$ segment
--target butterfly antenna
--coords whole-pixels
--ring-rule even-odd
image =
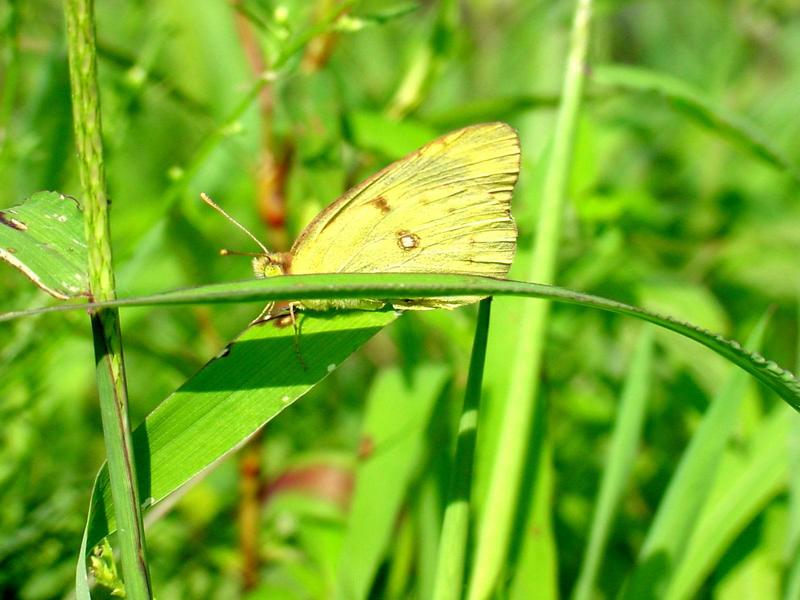
[[[246,228],[217,204],[205,193],[201,193],[200,196],[204,202],[219,213],[251,239],[262,249],[264,254],[269,254],[270,252],[258,238],[257,238]],[[231,254],[231,251],[226,251],[226,254]]]
[[[219,250],[219,254],[222,256],[236,256],[257,257],[261,257],[264,255],[261,253],[236,251],[224,248]]]

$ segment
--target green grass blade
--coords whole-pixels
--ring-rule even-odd
[[[733,433],[739,417],[739,408],[744,398],[747,382],[746,374],[736,368],[723,387],[713,400],[691,440],[671,480],[640,552],[639,566],[632,575],[626,594],[630,598],[636,598],[649,591],[661,596],[673,570],[678,566],[708,498],[730,437]],[[747,347],[760,348],[768,320],[766,315],[758,324],[748,340]],[[656,561],[659,566],[656,574],[651,567]]]
[[[783,597],[787,600],[797,600],[800,596],[800,561],[795,553],[790,564],[790,568],[787,579],[785,592]]]
[[[553,443],[545,423],[546,405],[542,403],[537,408],[540,412],[536,416],[530,444],[539,458],[538,464],[532,465],[535,472],[535,493],[531,504],[528,508],[527,519],[521,527],[520,536],[522,543],[519,557],[515,565],[516,572],[509,591],[509,600],[527,600],[531,598],[558,598],[558,559],[555,534],[553,530],[553,512],[555,470],[552,466]]]
[[[417,534],[417,565],[414,573],[416,594],[421,598],[431,598],[435,581],[439,534],[441,525],[440,494],[440,479],[431,468],[421,482],[412,504],[411,513],[415,518],[415,527]]]
[[[791,175],[796,181],[800,182],[800,170],[788,156],[771,142],[768,136],[751,123],[734,113],[717,104],[700,90],[681,80],[667,74],[639,67],[608,64],[593,67],[592,79],[600,83],[639,92],[656,93],[669,99],[674,106],[702,125],[728,139],[774,167]]]
[[[795,547],[793,554],[789,555],[789,569],[786,580],[785,591],[783,596],[785,600],[795,600],[800,599],[800,560],[798,557],[798,551]],[[789,434],[796,437],[797,433],[793,434]],[[796,469],[792,469],[792,472],[796,472]]]
[[[394,313],[349,312],[326,315],[300,315],[299,353],[292,326],[278,326],[274,321],[249,328],[201,370],[161,403],[133,433],[134,451],[139,479],[139,492],[146,507],[154,505],[230,452],[320,381],[357,348],[395,318]],[[88,549],[117,527],[105,466],[94,489],[88,538]]]
[[[95,502],[94,490],[96,490],[99,478],[104,471],[100,471],[95,478],[87,517],[82,536],[81,543],[76,563],[75,584],[75,595],[78,600],[91,600],[89,574],[87,568],[87,559],[89,555],[88,539],[90,526],[92,518],[92,513]]]
[[[480,401],[484,370],[491,304],[491,298],[481,300],[473,345],[465,397],[460,417],[453,465],[451,469],[448,498],[442,526],[437,564],[437,572],[433,596],[434,600],[458,600],[462,597],[464,582],[464,571],[470,522],[470,503]]]
[[[800,565],[800,561],[795,557],[792,563],[786,585],[786,589],[783,597],[787,600],[795,600],[800,598]]]
[[[434,406],[446,381],[448,369],[437,365],[427,365],[405,373],[399,367],[382,372],[374,384],[369,394],[362,432],[362,444],[369,449],[361,459],[356,474],[356,482],[344,539],[341,548],[337,581],[339,598],[353,600],[367,598],[379,566],[389,545],[402,503],[408,492],[409,483],[422,458],[425,436]]]
[[[662,597],[671,600],[681,600],[694,598],[706,577],[718,563],[721,556],[735,538],[763,509],[771,499],[786,488],[788,473],[788,460],[785,440],[797,416],[783,406],[778,406],[753,435],[751,450],[740,462],[727,470],[728,477],[722,477],[716,484],[717,493],[711,495],[667,591]]]
[[[500,420],[499,441],[490,467],[488,483],[476,534],[475,553],[467,597],[471,600],[483,600],[494,594],[509,551],[514,520],[518,510],[526,460],[535,460],[542,466],[536,470],[539,475],[532,506],[535,510],[534,519],[538,525],[549,523],[548,516],[541,516],[541,511],[550,512],[550,505],[540,500],[547,497],[550,465],[544,462],[546,453],[531,459],[528,452],[531,422],[537,412],[538,388],[545,333],[548,321],[549,303],[536,303],[525,307],[519,326],[520,332],[509,369],[510,382]],[[565,73],[562,98],[555,130],[553,150],[545,179],[534,248],[528,280],[549,283],[554,280],[557,253],[561,237],[561,225],[578,116],[582,97],[592,0],[579,0],[576,6]],[[537,562],[544,567],[555,562],[551,531],[547,528],[539,535],[526,538],[528,544],[539,544],[545,559]],[[523,577],[536,577],[528,572]]]
[[[396,298],[441,296],[504,295],[540,298],[589,307],[638,318],[672,331],[700,343],[748,372],[775,392],[796,410],[800,410],[800,381],[793,374],[758,354],[747,351],[740,344],[687,322],[615,301],[554,286],[471,276],[433,274],[336,274],[289,276],[212,285],[147,296],[79,305],[62,305],[2,314],[0,321],[45,313],[106,307],[176,305],[201,303],[259,301],[320,298]]]
[[[582,567],[573,595],[573,600],[591,600],[597,575],[600,567],[610,528],[626,487],[641,435],[651,378],[654,347],[654,328],[647,327],[640,335],[627,376],[612,436],[600,489]]]
[[[788,565],[788,572],[786,578],[784,600],[800,600],[800,477],[794,476],[789,479],[789,522],[786,540],[785,560]],[[789,447],[790,473],[800,473],[800,423],[794,422],[790,430],[788,442]],[[797,358],[796,370],[800,368],[800,331],[796,333],[797,341],[796,359]],[[800,299],[797,301],[797,313],[800,318]]]

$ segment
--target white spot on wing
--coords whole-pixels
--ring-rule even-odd
[[[398,231],[396,235],[397,235],[397,242],[400,248],[404,250],[411,250],[419,246],[419,237],[415,234],[411,232],[405,231]]]

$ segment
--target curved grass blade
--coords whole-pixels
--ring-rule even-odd
[[[681,80],[667,74],[639,67],[609,64],[593,67],[592,78],[599,83],[641,92],[654,93],[662,95],[671,101],[674,106],[702,125],[730,140],[775,167],[790,174],[796,181],[800,183],[800,170],[788,157],[785,153],[774,145],[765,134],[754,125],[737,114],[717,104],[700,90]]]
[[[372,298],[383,299],[446,296],[505,295],[547,299],[594,308],[638,318],[672,331],[700,343],[748,372],[775,392],[796,410],[800,411],[800,380],[788,371],[757,353],[748,351],[736,342],[692,324],[619,302],[554,286],[473,276],[437,274],[326,274],[318,275],[288,276],[211,285],[141,297],[122,299],[101,303],[88,303],[81,305],[63,305],[2,314],[0,321],[44,313],[71,310],[82,310],[113,306],[181,305],[199,303],[228,303],[232,302],[346,298]]]
[[[294,333],[291,327],[278,328],[275,321],[251,328],[157,408],[133,434],[143,502],[152,505],[213,464],[323,378],[329,370],[395,317],[394,311],[363,312],[307,313],[300,315],[300,352],[308,370],[302,370],[294,344]],[[795,408],[800,407],[800,382],[787,372],[731,342],[694,326],[610,300],[553,287],[534,284],[460,276],[358,275],[352,276],[316,275],[219,285],[111,302],[120,305],[186,304],[199,301],[225,302],[292,297],[389,297],[449,294],[502,293],[559,300],[634,316],[672,330],[700,342],[743,368],[780,394]],[[101,471],[92,501],[92,515],[87,534],[88,549],[114,528],[107,476]],[[85,309],[90,303],[72,308]]]
[[[89,295],[87,246],[85,242],[83,217],[77,200],[56,192],[46,191],[35,193],[19,205],[0,210],[0,258],[17,268],[35,284],[50,295],[63,300]]]

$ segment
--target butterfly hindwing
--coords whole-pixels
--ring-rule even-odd
[[[510,212],[511,195],[519,173],[520,152],[517,133],[504,123],[490,123],[465,128],[443,136],[389,166],[346,193],[318,215],[302,233],[292,248],[291,273],[382,272],[438,272],[504,277],[509,270],[516,246],[517,230]],[[429,298],[394,304],[399,308],[452,307],[474,301],[478,298]]]

